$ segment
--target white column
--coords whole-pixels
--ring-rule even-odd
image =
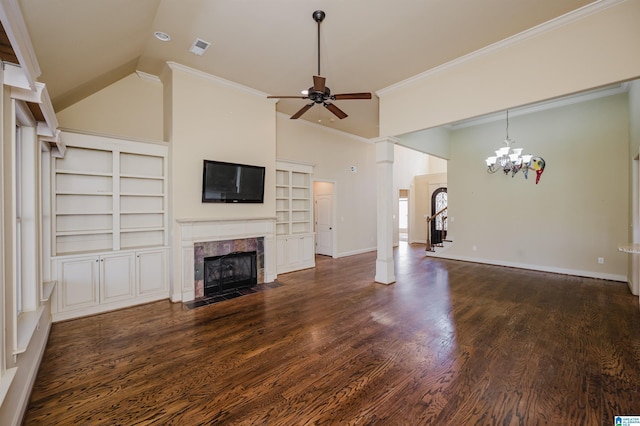
[[[374,139],[376,146],[377,180],[377,253],[375,281],[384,284],[390,284],[395,282],[393,251],[393,174],[394,146],[398,139],[388,137]]]

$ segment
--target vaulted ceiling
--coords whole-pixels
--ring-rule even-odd
[[[312,85],[312,77],[317,71],[317,25],[311,14],[316,10],[325,10],[326,17],[321,27],[321,71],[333,93],[376,91],[594,2],[589,0],[394,0],[45,0],[18,0],[42,71],[39,80],[46,84],[55,109],[59,111],[135,71],[159,75],[166,61],[173,61],[269,94],[278,95],[295,95]],[[313,107],[302,118],[367,138],[378,137],[378,103],[375,93],[372,100],[345,100],[335,103],[350,116],[341,121],[323,108]],[[278,101],[277,110],[290,115],[305,105],[305,100],[287,100]],[[211,44],[203,56],[198,56],[188,51],[197,37]],[[172,39],[164,43],[153,36],[155,31],[166,32]]]

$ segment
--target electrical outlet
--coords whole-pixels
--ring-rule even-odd
[[[603,264],[605,263],[605,259],[602,257],[598,257],[598,264]]]
[[[477,246],[475,245],[472,246],[472,251],[477,251]]]
[[[350,171],[354,173],[357,173],[357,166],[353,165],[351,166],[350,167]]]

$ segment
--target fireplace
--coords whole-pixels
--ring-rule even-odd
[[[234,252],[224,255],[208,257],[204,258],[204,295],[207,296],[229,292],[257,285],[257,268],[256,264],[257,254],[256,250],[249,252]]]
[[[180,244],[180,253],[177,257],[177,263],[175,273],[177,284],[173,286],[171,300],[185,302],[204,297],[204,259],[208,257],[223,256],[235,252],[247,252],[256,251],[257,284],[269,283],[274,281],[276,277],[275,249],[275,218],[223,219],[176,219]]]

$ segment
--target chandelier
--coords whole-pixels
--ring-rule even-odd
[[[512,146],[515,142],[509,138],[509,112],[507,109],[506,114],[506,138],[504,142],[506,146],[500,148],[495,152],[496,156],[490,156],[486,158],[487,172],[492,174],[502,170],[506,176],[510,174],[513,177],[521,170],[526,180],[528,177],[528,170],[536,170],[536,184],[538,184],[541,175],[544,170],[545,162],[541,157],[535,157],[530,154],[522,154],[523,148],[513,148]]]

